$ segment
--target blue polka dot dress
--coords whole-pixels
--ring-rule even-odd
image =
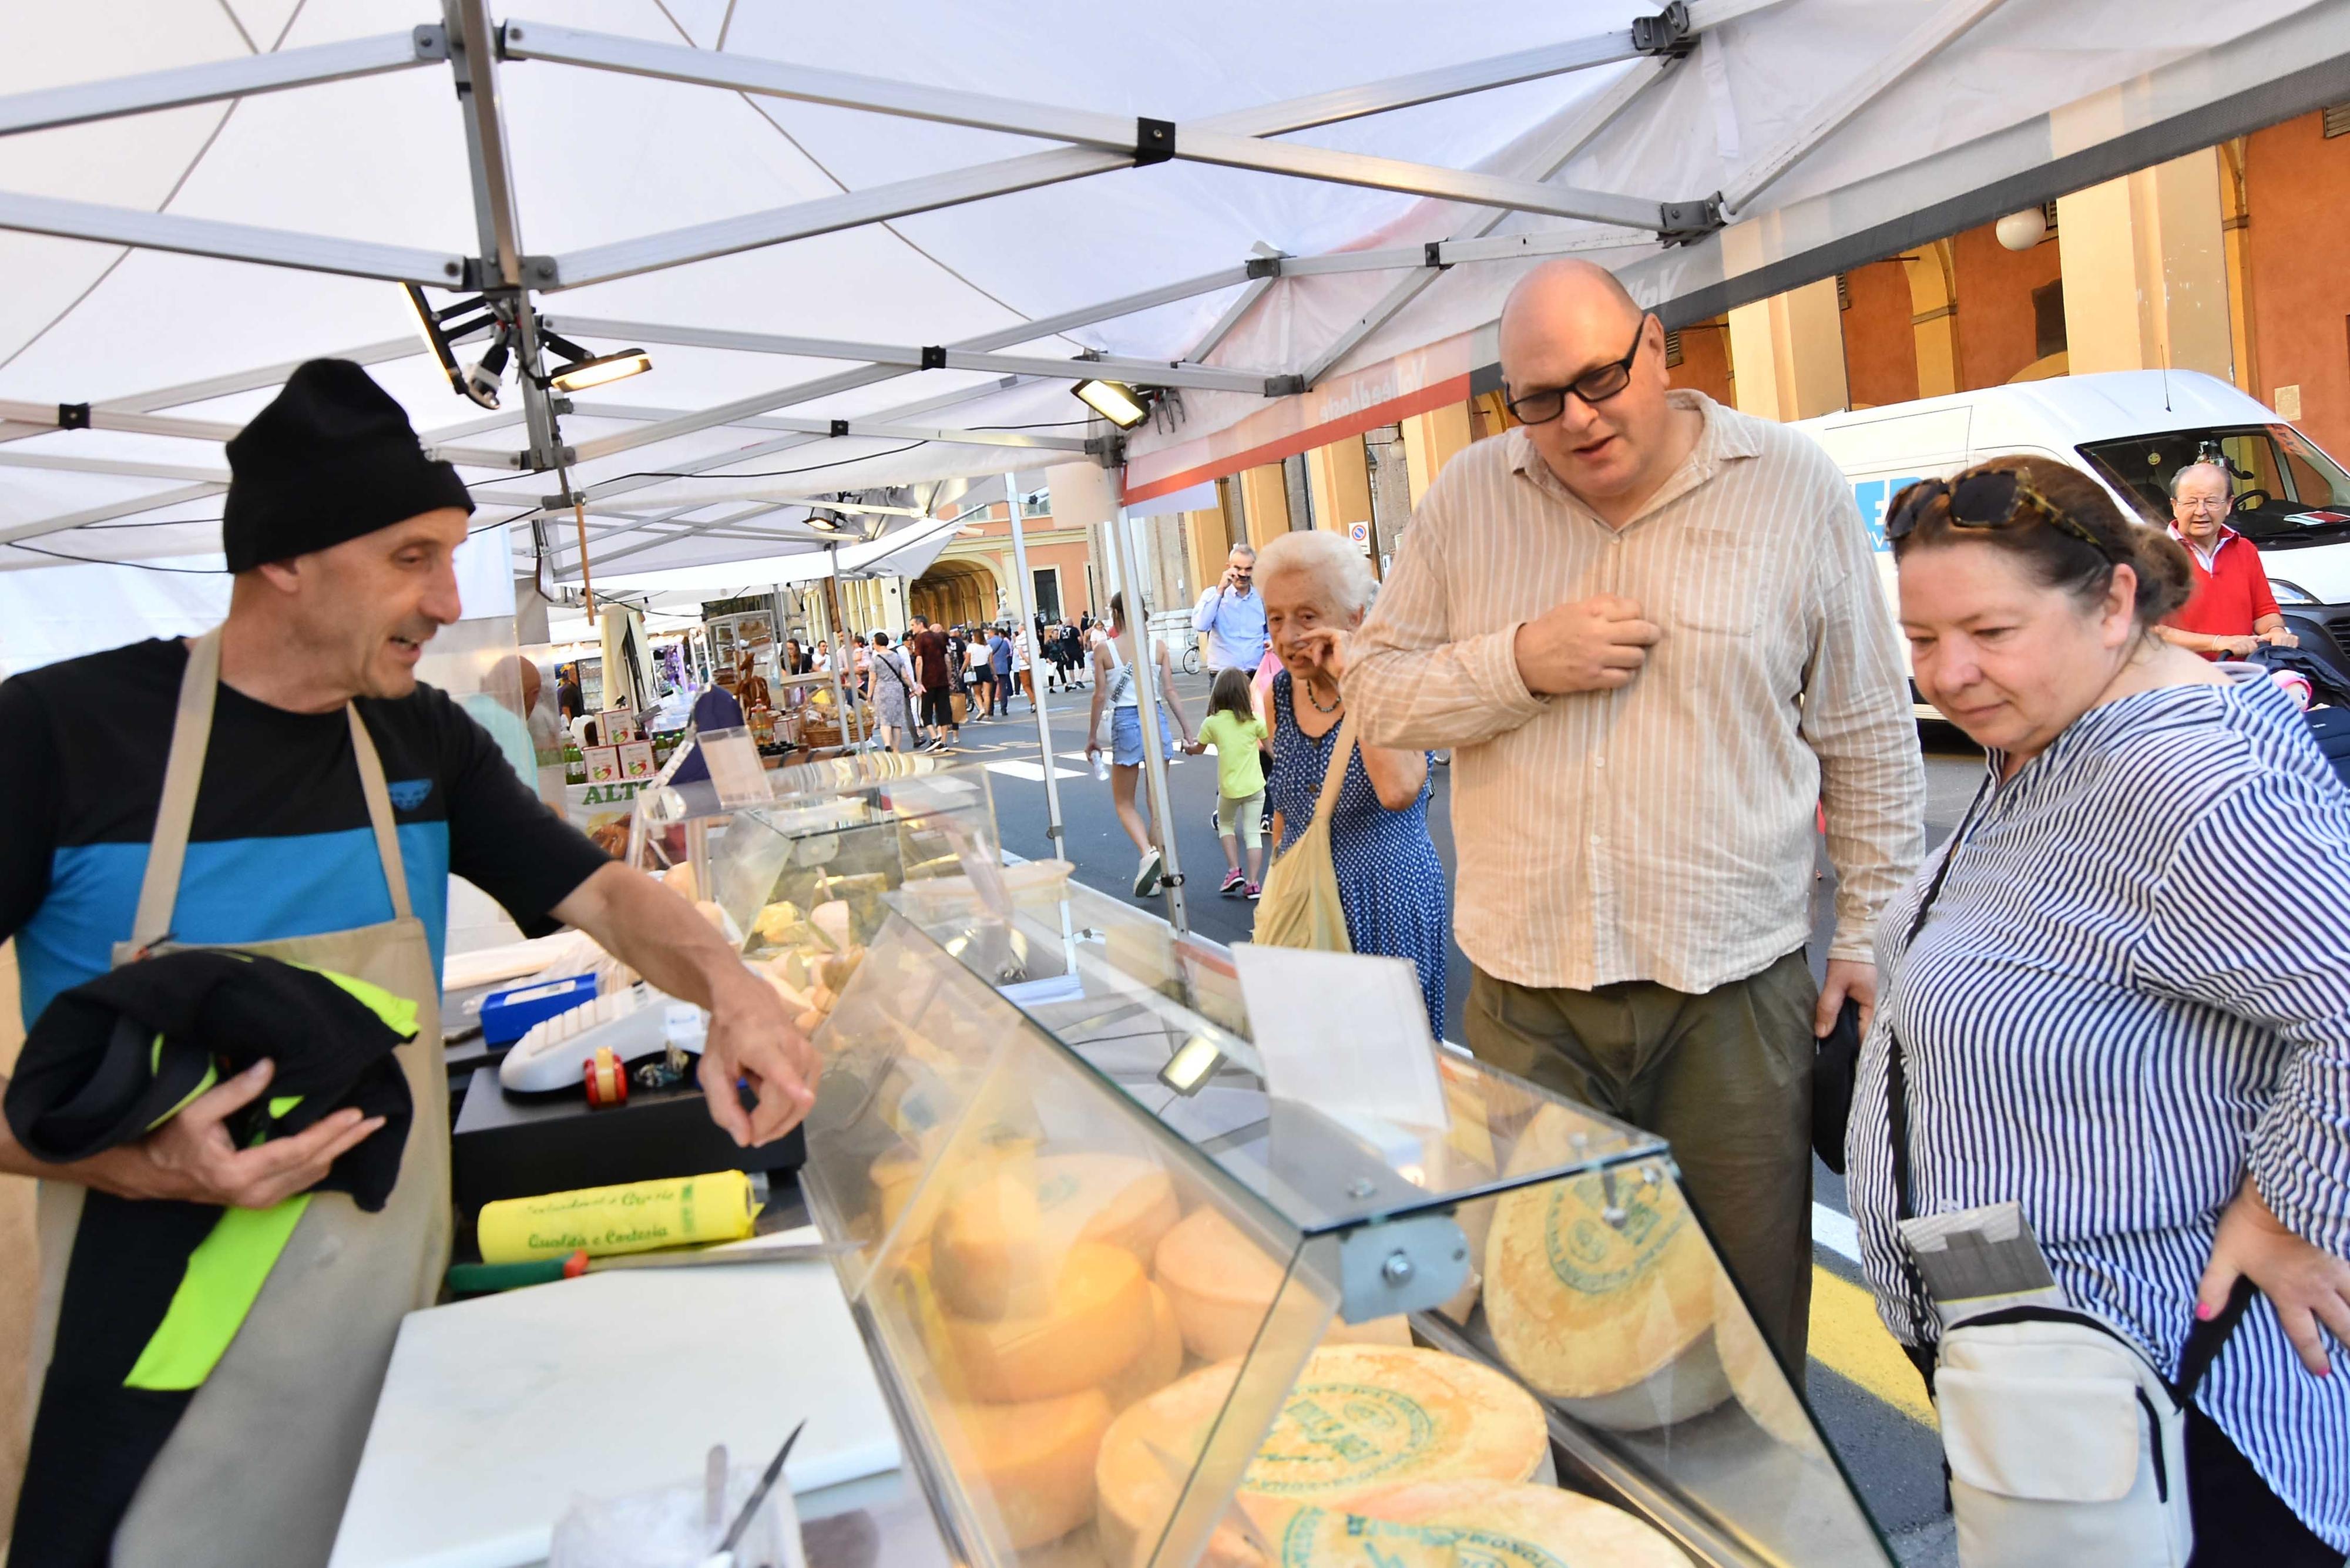
[[[1360,953],[1406,958],[1417,966],[1433,1036],[1442,1039],[1446,1012],[1446,966],[1450,931],[1449,895],[1443,868],[1430,835],[1427,814],[1432,785],[1424,782],[1417,801],[1401,812],[1381,806],[1357,747],[1335,806],[1329,831],[1336,877],[1353,949]],[[1311,820],[1342,727],[1335,726],[1318,740],[1306,737],[1295,723],[1292,676],[1284,670],[1274,679],[1274,760],[1268,780],[1268,805],[1283,817],[1284,852]]]

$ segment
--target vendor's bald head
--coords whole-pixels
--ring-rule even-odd
[[[1595,403],[1569,392],[1557,417],[1526,424],[1528,439],[1555,475],[1586,500],[1607,500],[1652,486],[1663,475],[1651,472],[1669,455],[1671,421],[1661,324],[1642,310],[1613,273],[1586,261],[1562,258],[1535,266],[1512,290],[1502,313],[1499,332],[1502,368],[1508,395],[1514,402],[1563,389],[1624,358],[1637,340],[1638,347],[1623,389]]]

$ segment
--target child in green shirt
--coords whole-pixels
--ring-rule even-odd
[[[1218,673],[1210,695],[1209,711],[1199,731],[1199,739],[1186,749],[1196,756],[1211,745],[1217,753],[1219,794],[1218,826],[1229,871],[1219,890],[1226,897],[1259,898],[1263,856],[1262,824],[1265,784],[1261,754],[1268,732],[1265,724],[1253,711],[1249,670],[1228,667]],[[1247,872],[1242,870],[1242,847],[1246,851]]]

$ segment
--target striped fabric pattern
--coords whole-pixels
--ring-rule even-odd
[[[1922,847],[1923,774],[1897,646],[1866,530],[1848,483],[1825,452],[1802,434],[1678,390],[1670,398],[1703,414],[1704,431],[1686,462],[1620,532],[1601,522],[1556,480],[1521,429],[1472,445],[1446,465],[1419,504],[1344,680],[1347,702],[1373,744],[1454,750],[1457,941],[1479,969],[1523,986],[1582,989],[1638,979],[1695,993],[1756,973],[1809,937],[1815,807],[1823,804],[1839,884],[1833,956],[1866,961],[1876,913],[1908,876]],[[1517,627],[1555,606],[1607,593],[1634,599],[1664,635],[1627,688],[1548,698],[1527,692],[1512,651]]]
[[[1924,1214],[2017,1200],[2070,1298],[2124,1326],[2166,1376],[2174,1375],[2220,1216],[2250,1167],[2272,1209],[2299,1234],[2336,1255],[2350,1254],[2350,798],[2283,694],[2262,680],[2162,688],[2096,707],[1980,803],[1914,949],[1899,950],[1933,864],[1888,909],[1877,940],[1884,996],[1863,1055],[1848,1141],[1851,1204],[1881,1314],[1898,1338],[1916,1340],[1898,1266],[1886,1093],[1887,1031],[1898,1031],[1908,1073],[1914,1201]],[[2313,1378],[2297,1363],[2272,1306],[2261,1297],[2213,1366],[2198,1401],[2311,1529],[2350,1551],[2350,1357],[2334,1346],[2332,1376]]]

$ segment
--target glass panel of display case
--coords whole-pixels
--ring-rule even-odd
[[[1451,1216],[1471,1262],[1456,1292],[1414,1319],[1407,1341],[1499,1380],[1487,1425],[1531,1417],[1598,1489],[1634,1506],[1650,1523],[1566,1491],[1544,1499],[1415,1490],[1401,1500],[1343,1481],[1306,1501],[1271,1484],[1300,1462],[1282,1434],[1315,1430],[1334,1401],[1315,1388],[1344,1385],[1336,1443],[1367,1454],[1379,1447],[1367,1414],[1411,1368],[1347,1374],[1325,1348],[1306,1366],[1212,1535],[1237,1553],[1208,1560],[1278,1563],[1331,1532],[1388,1542],[1397,1562],[1415,1561],[1403,1547],[1521,1507],[1528,1542],[1624,1542],[1624,1562],[1680,1563],[1682,1555],[1641,1556],[1633,1545],[1646,1541],[1705,1563],[1886,1564],[1886,1549],[1682,1192],[1668,1150],[1658,1139],[1447,1049],[1439,1055],[1449,1126],[1440,1131],[1339,1121],[1267,1096],[1228,955],[1111,898],[1072,885],[1062,898],[1021,903],[1007,919],[993,911],[942,913],[901,896],[891,902],[923,921],[923,934],[1059,1044],[1100,1093],[1146,1116],[1161,1148],[1196,1154],[1297,1230],[1302,1257],[1319,1241],[1355,1241],[1418,1216]],[[1253,1279],[1253,1311],[1269,1311],[1280,1260],[1220,1253],[1230,1279]],[[1471,1473],[1481,1483],[1508,1487],[1530,1479],[1503,1465]],[[1412,1385],[1415,1410],[1443,1403]],[[1319,1277],[1344,1275],[1344,1263],[1324,1262]]]
[[[1233,1500],[1244,1470],[1332,1320],[1338,1297],[1331,1257],[1194,1150],[1164,1143],[1139,1106],[1102,1091],[1094,1075],[901,919],[879,930],[818,1038],[827,1062],[801,1180],[826,1233],[862,1243],[841,1265],[842,1279],[940,1513],[970,1559],[989,1563],[1193,1563],[1212,1536],[1261,1533]]]

